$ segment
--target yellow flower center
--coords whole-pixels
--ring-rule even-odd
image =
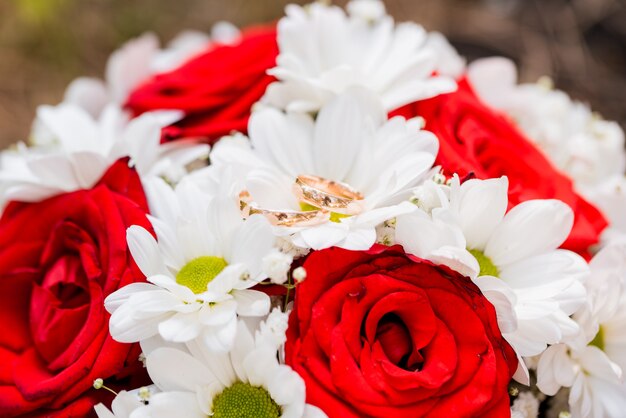
[[[604,330],[602,326],[600,326],[598,330],[598,332],[594,338],[589,344],[589,345],[594,346],[598,348],[604,352],[605,346]]]
[[[499,273],[498,269],[492,261],[482,251],[474,249],[467,250],[475,257],[479,264],[480,268],[479,276],[489,275],[490,276],[499,277]]]
[[[237,382],[225,389],[213,399],[213,418],[277,418],[281,416],[282,412],[280,407],[271,397],[266,389],[241,382]]]
[[[228,265],[225,259],[213,256],[203,256],[192,260],[185,265],[178,273],[176,276],[176,282],[181,285],[186,286],[196,294],[197,294],[207,291],[207,285]]]

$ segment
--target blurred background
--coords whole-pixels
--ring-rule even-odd
[[[208,32],[215,21],[226,20],[240,26],[277,20],[287,3],[309,3],[307,0],[1,0],[0,5],[0,147],[27,138],[37,104],[58,104],[67,85],[75,77],[82,75],[102,77],[108,55],[127,40],[146,31],[154,31],[165,43],[183,29],[196,29]],[[517,61],[523,81],[535,81],[542,75],[552,76],[557,87],[586,102],[607,119],[616,120],[626,127],[626,0],[386,0],[387,10],[400,21],[410,20],[420,23],[428,29],[443,32],[468,59],[494,55],[504,55]],[[346,1],[336,0],[342,6]]]

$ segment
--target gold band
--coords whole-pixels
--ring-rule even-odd
[[[318,208],[325,209],[337,213],[349,215],[354,215],[363,211],[362,201],[364,197],[361,193],[344,183],[336,181],[329,180],[319,176],[309,175],[299,175],[296,179],[293,188],[296,195],[301,201]]]
[[[240,200],[240,209],[244,218],[248,217],[255,214],[260,214],[266,217],[272,225],[279,226],[310,226],[324,223],[330,219],[330,213],[326,210],[321,209],[309,211],[287,211],[264,209],[258,207],[252,203],[249,193],[246,191],[242,191],[239,196]]]

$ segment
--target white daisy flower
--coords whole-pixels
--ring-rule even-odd
[[[411,23],[394,24],[393,18],[385,14],[383,2],[375,0],[351,1],[348,5],[349,16],[341,8],[317,2],[307,6],[289,5],[286,9],[286,16],[279,21],[277,38],[279,47],[277,66],[268,72],[280,80],[269,86],[262,102],[283,109],[313,112],[319,109],[334,96],[345,91],[352,86],[361,86],[367,88],[381,97],[385,109],[389,111],[412,102],[452,91],[457,87],[452,78],[433,75],[437,67],[436,53],[427,41],[427,33],[421,26]]]
[[[557,200],[534,200],[523,202],[507,212],[507,179],[469,180],[460,185],[456,175],[449,186],[430,185],[441,190],[420,194],[427,197],[427,206],[432,207],[435,196],[442,202],[429,213],[424,211],[398,217],[396,224],[396,241],[416,255],[450,267],[471,277],[496,309],[502,334],[520,356],[534,356],[545,350],[548,344],[558,343],[577,334],[578,326],[570,317],[584,302],[586,294],[583,281],[588,276],[588,266],[584,259],[571,251],[557,249],[569,234],[573,220],[573,213],[567,205]],[[519,373],[516,378],[526,380]]]
[[[626,333],[626,243],[611,244],[596,254],[590,263],[591,277],[586,283],[589,297],[581,310],[573,316],[580,325],[580,331],[576,338],[564,344],[553,345],[542,354],[537,365],[537,385],[542,392],[551,396],[562,387],[570,388],[569,403],[574,417],[621,417],[626,407],[626,388],[623,381],[623,372],[626,368],[626,342],[623,337]]]
[[[95,120],[84,109],[71,105],[63,104],[58,106],[41,106],[38,110],[38,117],[54,137],[54,142],[30,148],[22,147],[18,151],[10,150],[4,152],[0,176],[0,180],[5,183],[2,198],[6,200],[39,201],[57,194],[92,187],[117,159],[128,156],[142,178],[162,176],[176,182],[186,171],[186,164],[208,155],[209,146],[188,141],[160,144],[160,129],[180,117],[178,112],[162,112],[148,113],[131,120],[128,115],[115,105],[107,106],[100,118]]]
[[[621,369],[614,363],[597,347],[590,345],[578,350],[572,350],[567,344],[557,344],[549,347],[542,355],[539,363],[537,387],[545,394],[554,395],[560,387],[570,387],[569,401],[570,411],[573,418],[622,418],[626,408],[626,392],[621,375]]]
[[[203,193],[192,182],[184,181],[173,191],[161,181],[153,180],[153,187],[147,187],[149,202],[160,202],[153,207],[158,218],[150,218],[156,233],[156,238],[149,232],[138,226],[129,227],[127,236],[129,248],[134,259],[149,283],[135,283],[119,289],[105,300],[105,306],[112,315],[110,321],[110,334],[119,342],[132,342],[145,340],[157,334],[166,341],[184,343],[198,338],[213,351],[226,351],[232,348],[235,336],[237,315],[259,317],[269,313],[270,299],[265,293],[249,289],[266,277],[262,272],[263,258],[272,252],[274,239],[269,223],[262,216],[253,216],[243,222],[235,200],[226,195],[210,196]]]
[[[314,225],[279,226],[276,233],[280,235],[291,235],[293,243],[301,247],[319,249],[335,246],[356,250],[368,249],[376,240],[376,226],[385,220],[414,209],[406,200],[412,189],[420,183],[433,164],[439,146],[433,133],[420,130],[420,122],[397,117],[388,120],[378,100],[362,89],[353,89],[332,100],[321,109],[316,119],[306,114],[286,113],[267,107],[252,114],[249,126],[250,141],[240,138],[221,140],[210,155],[213,166],[238,165],[238,171],[244,175],[238,187],[247,190],[254,205],[269,210],[301,211],[320,208],[301,201],[294,192],[294,183],[300,175],[316,176],[356,190],[363,198],[359,200],[360,212],[353,215],[331,212],[330,220]]]
[[[580,325],[580,331],[576,338],[565,344],[552,345],[541,355],[537,367],[537,386],[544,394],[553,395],[562,387],[570,388],[569,403],[573,417],[590,418],[620,418],[626,408],[626,387],[623,381],[623,371],[626,367],[626,342],[623,337],[626,333],[626,291],[625,287],[626,269],[626,244],[622,243],[608,246],[598,253],[590,262],[591,276],[586,283],[589,297],[586,304],[574,317]]]
[[[150,397],[150,403],[133,411],[130,418],[167,418],[177,416],[204,418],[208,416],[242,416],[296,418],[321,418],[327,416],[320,410],[305,403],[305,386],[303,380],[288,366],[279,364],[275,348],[255,340],[241,321],[238,325],[236,341],[231,352],[227,354],[217,354],[207,350],[200,343],[190,346],[191,355],[183,351],[170,348],[157,349],[147,356],[147,367],[149,375],[161,392]]]
[[[552,88],[550,80],[546,79],[534,84],[517,84],[517,70],[515,64],[506,58],[496,57],[474,61],[468,68],[468,76],[473,86],[484,101],[509,115],[529,138],[538,145],[557,167],[565,171],[575,182],[577,187],[585,194],[591,189],[613,175],[622,175],[626,167],[626,158],[624,133],[617,123],[603,120],[586,105],[571,99],[566,93]]]
[[[573,317],[581,326],[580,337],[583,343],[589,342],[604,351],[612,361],[619,365],[622,369],[626,370],[626,341],[624,337],[626,333],[626,241],[611,243],[594,256],[590,263],[591,277],[586,283],[588,295],[587,304]]]

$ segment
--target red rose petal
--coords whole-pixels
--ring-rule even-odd
[[[399,115],[409,118],[421,115],[426,121],[425,129],[431,131],[438,137],[440,146],[437,162],[449,174],[457,173],[461,178],[471,173],[481,180],[506,175],[509,181],[509,205],[513,206],[530,199],[558,199],[568,204],[574,212],[575,220],[573,228],[563,247],[587,256],[589,246],[596,244],[607,223],[600,211],[576,193],[571,180],[551,163],[542,152],[505,117],[481,102],[466,79],[460,79],[457,91],[414,103],[393,111],[390,115]]]
[[[517,366],[513,350],[500,335],[494,309],[470,280],[447,268],[404,254],[400,246],[388,247],[374,246],[371,251],[357,252],[333,248],[311,253],[303,265],[308,272],[307,279],[297,287],[294,308],[291,314],[285,349],[287,363],[306,381],[307,401],[321,408],[331,417],[449,416],[470,417],[484,414],[501,413],[508,410],[508,383]]]

